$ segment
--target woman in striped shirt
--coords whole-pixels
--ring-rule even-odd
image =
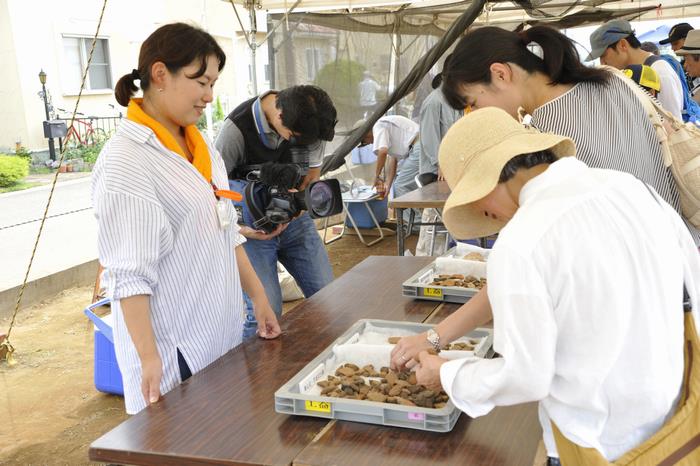
[[[209,33],[182,23],[160,27],[142,44],[138,68],[119,80],[115,92],[116,100],[127,108],[127,116],[101,153],[93,173],[92,193],[94,209],[98,222],[98,242],[99,260],[105,269],[108,294],[113,301],[115,349],[124,384],[126,410],[130,415],[138,412],[194,373],[198,372],[241,342],[245,307],[241,287],[253,298],[260,336],[272,339],[279,335],[280,329],[263,289],[241,245],[245,240],[238,232],[235,209],[227,198],[236,198],[236,193],[217,189],[228,185],[224,163],[213,145],[200,134],[195,124],[212,98],[212,89],[225,62],[225,54]],[[135,80],[140,81],[144,99],[131,98],[137,90]]]
[[[577,157],[591,167],[619,170],[630,173],[653,187],[667,203],[680,213],[679,195],[669,169],[664,167],[658,139],[642,105],[628,85],[605,70],[587,67],[582,64],[571,40],[554,29],[544,26],[536,26],[522,32],[513,32],[495,27],[485,27],[474,30],[461,39],[454,51],[449,66],[443,72],[443,91],[448,102],[455,108],[497,106],[517,118],[520,107],[532,117],[531,124],[541,131],[567,136],[576,143]],[[429,342],[427,333],[401,339],[392,352],[392,367],[412,366],[419,352],[431,348],[431,341],[446,344],[493,318],[486,287],[462,307],[435,327]],[[697,229],[685,221],[697,246],[700,236]],[[635,235],[640,233],[631,231],[625,234]]]
[[[518,33],[494,27],[481,28],[469,33],[458,43],[449,67],[444,73],[444,91],[447,101],[456,108],[463,108],[465,104],[477,108],[489,106],[501,107],[516,118],[519,107],[532,117],[531,124],[541,131],[567,136],[577,145],[577,158],[594,168],[613,169],[630,173],[653,187],[671,205],[680,213],[680,200],[670,169],[664,166],[658,137],[641,103],[627,85],[606,70],[587,67],[581,63],[572,41],[557,30],[546,26],[537,26]],[[700,241],[700,233],[686,221],[697,245]]]

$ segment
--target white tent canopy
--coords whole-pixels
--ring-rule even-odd
[[[248,8],[252,7],[274,13],[289,11],[294,5],[294,12],[341,12],[354,15],[361,14],[364,9],[394,11],[400,8],[405,9],[428,8],[437,10],[439,6],[449,6],[459,2],[447,0],[419,0],[411,2],[392,0],[301,0],[297,2],[292,0],[233,0],[237,4]],[[637,1],[609,0],[589,0],[578,2],[555,0],[532,0],[531,4],[543,12],[561,11],[571,7],[567,14],[575,13],[593,7],[611,11],[636,8],[643,10],[654,7],[652,11],[643,14],[639,19],[644,20],[669,19],[685,17],[700,16],[700,0],[641,0]],[[529,17],[520,4],[509,1],[497,1],[488,3],[484,11],[475,24],[525,21],[538,17]]]

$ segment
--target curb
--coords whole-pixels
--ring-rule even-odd
[[[94,284],[98,268],[98,259],[90,261],[27,283],[24,293],[20,310],[26,309],[47,299],[54,297],[62,291],[69,288]],[[0,291],[0,320],[11,317],[13,312],[21,285],[6,290]]]

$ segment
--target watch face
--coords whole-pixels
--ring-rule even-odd
[[[439,335],[433,329],[429,329],[427,333],[427,338],[431,344],[436,345],[439,343]]]

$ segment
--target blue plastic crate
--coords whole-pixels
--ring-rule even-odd
[[[348,209],[356,223],[358,228],[368,229],[376,227],[364,203],[346,203]],[[389,199],[386,197],[383,199],[377,199],[366,202],[374,214],[377,220],[380,224],[387,220],[388,210],[387,204]],[[352,227],[352,224],[349,218],[346,218],[345,222],[347,226]]]
[[[96,389],[102,392],[112,394],[123,396],[124,392],[122,377],[116,358],[113,340],[112,321],[112,315],[101,318],[94,314],[93,310],[98,307],[109,303],[109,299],[103,299],[87,307],[84,311],[85,315],[95,324],[94,337],[94,381]]]

